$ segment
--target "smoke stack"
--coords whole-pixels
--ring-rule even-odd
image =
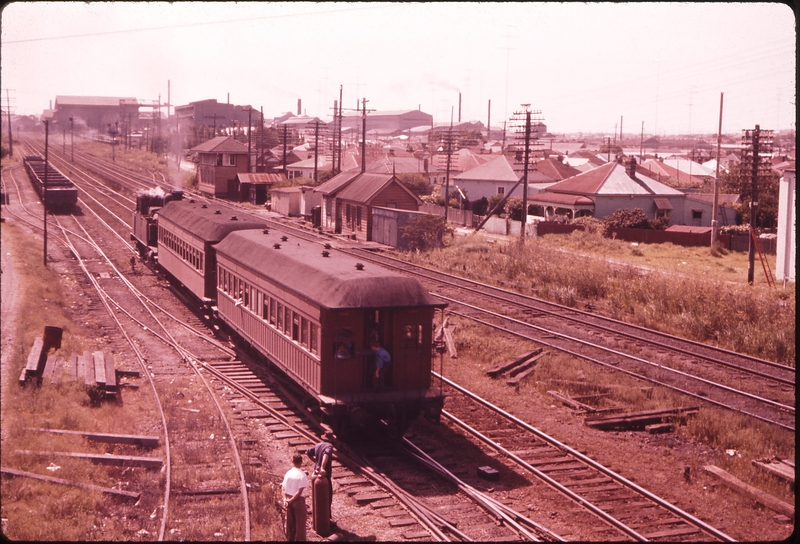
[[[488,102],[488,109],[487,130],[487,141],[491,140],[490,135],[491,127],[490,123],[491,119],[491,99],[489,99]]]
[[[230,104],[230,94],[228,91],[227,96],[227,104]]]
[[[628,174],[631,178],[635,178],[636,170],[636,165],[637,163],[635,157],[631,157],[629,162],[628,163]]]
[[[461,120],[461,94],[459,91],[459,97],[458,116],[458,121],[460,124]]]
[[[298,99],[297,104],[297,114],[298,116],[301,115],[301,99]]]
[[[49,103],[49,109],[52,110],[52,100],[50,100]]]

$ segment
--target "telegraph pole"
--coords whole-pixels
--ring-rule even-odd
[[[315,184],[318,183],[318,170],[319,148],[319,119],[315,123],[315,152],[314,175],[314,180]]]
[[[44,177],[42,183],[42,194],[43,216],[43,262],[45,269],[47,266],[47,207],[46,200],[48,184],[48,171],[49,165],[48,161],[49,127],[49,120],[44,120],[43,122],[45,126],[45,154]]]
[[[366,117],[367,119],[366,110],[366,104],[368,100],[362,97],[362,161],[361,174],[365,173],[366,169]]]
[[[10,90],[6,89],[7,99],[7,114],[8,120],[9,142],[9,155],[13,156],[13,139],[12,135],[13,135],[11,123],[11,109],[10,102],[9,91]]]
[[[283,147],[283,172],[288,180],[287,165],[287,147],[288,129],[288,125],[284,124]]]
[[[724,93],[720,92],[720,106],[719,123],[717,143],[716,168],[716,172],[714,181],[714,185],[712,209],[712,219],[711,224],[712,228],[711,233],[711,248],[713,249],[717,241],[718,227],[718,190],[720,166],[721,154],[721,137],[722,123],[723,101]]]
[[[251,141],[252,123],[251,119],[252,115],[252,107],[248,107],[248,153],[247,168],[247,172],[250,173],[251,171]]]
[[[522,104],[523,110],[514,112],[514,121],[521,121],[524,114],[524,133],[523,174],[522,178],[523,188],[523,196],[521,222],[520,242],[524,243],[526,234],[527,220],[528,194],[528,171],[530,159],[531,135],[532,127],[531,118],[532,114],[541,115],[541,111],[531,111],[530,104]],[[537,117],[536,121],[542,121],[541,117]]]
[[[759,172],[762,167],[760,156],[771,152],[772,130],[761,130],[759,125],[755,125],[754,131],[744,130],[742,155],[744,164],[751,167],[751,192],[750,233],[748,257],[749,262],[748,269],[748,283],[752,284],[754,280],[754,260],[756,249],[756,235],[755,228],[757,224],[758,198],[757,184]]]
[[[447,156],[446,169],[446,178],[444,204],[444,216],[446,221],[448,220],[449,204],[449,177],[451,165],[451,160],[453,149],[453,138],[452,134],[453,124],[453,109],[451,106],[451,121],[449,130],[446,137],[445,150]]]
[[[74,120],[73,116],[70,116],[69,119],[70,123],[71,135],[71,162],[75,163],[74,162]]]

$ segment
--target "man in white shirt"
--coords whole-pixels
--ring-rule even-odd
[[[287,541],[306,541],[306,527],[307,511],[303,492],[307,485],[307,477],[301,468],[303,460],[301,454],[295,454],[292,459],[293,467],[285,474],[282,485],[284,496],[284,505],[286,508],[286,533]]]

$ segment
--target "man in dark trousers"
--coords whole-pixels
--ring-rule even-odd
[[[285,475],[282,485],[284,497],[283,502],[286,512],[286,526],[285,526],[287,541],[306,541],[306,526],[307,512],[305,500],[303,492],[307,484],[307,479],[306,475],[301,468],[303,460],[301,454],[294,454],[292,461],[292,467]]]
[[[323,441],[307,450],[307,454],[310,459],[315,462],[315,466],[312,476],[312,481],[317,477],[323,477],[327,479],[328,485],[328,511],[331,512],[332,500],[332,467],[333,445],[327,442]]]

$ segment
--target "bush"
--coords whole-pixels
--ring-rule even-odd
[[[409,245],[412,250],[422,250],[433,248],[442,247],[445,235],[452,235],[453,229],[448,226],[444,217],[435,215],[421,215],[409,221],[406,225],[401,228],[403,238],[409,240]]]
[[[603,221],[591,216],[583,216],[573,219],[570,224],[580,225],[583,226],[586,231],[590,233],[603,233]]]
[[[521,221],[522,211],[522,198],[518,197],[510,197],[506,202],[504,208],[506,213],[512,220]]]
[[[636,208],[632,210],[623,209],[618,210],[603,219],[604,233],[605,236],[610,236],[611,230],[617,228],[632,228],[651,229],[652,227],[647,217],[644,213],[641,208]]]
[[[666,217],[660,217],[651,222],[650,223],[652,230],[666,230],[669,226],[669,219]]]
[[[493,210],[496,205],[503,199],[503,195],[496,194],[490,197],[488,201],[488,211],[486,212]],[[500,209],[495,212],[495,215],[500,215],[504,210]]]
[[[481,197],[480,199],[472,203],[472,212],[477,215],[482,216],[486,215],[489,210],[489,200],[485,197]]]

